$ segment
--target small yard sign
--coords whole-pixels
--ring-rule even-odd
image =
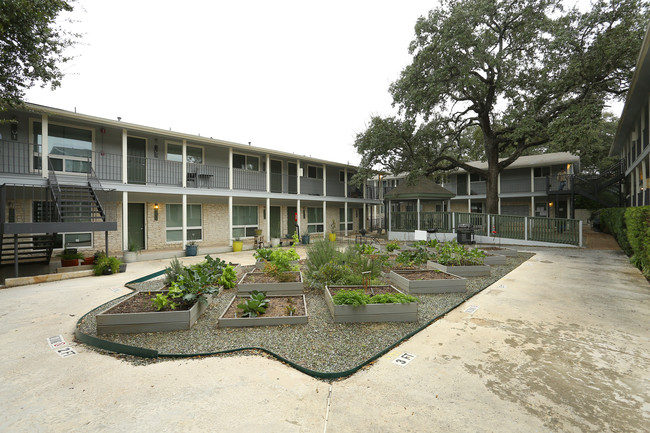
[[[474,305],[470,305],[466,310],[463,311],[470,314],[472,314],[478,310],[479,306]]]
[[[398,365],[400,366],[404,366],[406,365],[415,358],[415,355],[408,353],[405,352],[399,356],[394,360],[393,359],[393,363]]]

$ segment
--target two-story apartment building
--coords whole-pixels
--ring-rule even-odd
[[[3,113],[4,122],[0,123],[0,182],[3,201],[0,226],[9,249],[18,244],[17,235],[56,234],[55,247],[71,246],[96,250],[108,248],[112,253],[117,254],[132,245],[148,251],[182,249],[188,241],[195,240],[204,252],[226,248],[236,239],[268,241],[293,234],[297,227],[301,234],[319,235],[328,231],[332,223],[342,232],[364,228],[367,206],[379,204],[347,181],[357,171],[354,166],[220,140],[101,118],[54,108],[28,104],[26,109]]]
[[[623,162],[625,178],[624,183],[625,205],[630,206],[639,206],[650,205],[650,147],[649,133],[650,113],[650,57],[648,53],[650,46],[650,25],[645,36],[623,110],[617,128],[616,134],[610,152],[610,156],[619,156]]]

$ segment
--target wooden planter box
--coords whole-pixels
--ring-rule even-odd
[[[455,275],[463,277],[486,276],[490,275],[490,265],[462,266],[448,266],[437,263],[438,262],[428,261],[427,266],[428,269],[435,269]]]
[[[207,294],[208,306],[197,301],[189,310],[169,311],[157,311],[133,313],[126,313],[108,314],[104,311],[96,316],[97,334],[124,333],[134,333],[157,332],[179,330],[189,330],[207,308],[212,301],[212,296]],[[166,293],[162,291],[151,291],[151,297],[155,297],[159,293]],[[130,296],[134,296],[140,292],[135,292]]]
[[[262,316],[250,318],[248,317],[226,318],[224,316],[233,303],[238,303],[246,299],[242,297],[233,296],[233,298],[219,318],[218,321],[218,327],[242,327],[265,326],[300,324],[305,324],[308,322],[308,318],[305,295],[301,294],[299,295],[295,295],[296,301],[302,303],[305,311],[305,315],[297,316],[280,316],[278,317]],[[266,296],[270,299],[276,298],[279,296]]]
[[[444,272],[445,275],[450,275],[454,278],[438,279],[412,280],[406,277],[406,275],[418,272],[428,272],[426,271],[402,270],[392,270],[389,274],[389,278],[394,282],[397,287],[410,294],[423,294],[450,293],[466,292],[467,280],[462,277]]]
[[[303,273],[299,272],[299,282],[286,282],[264,283],[245,283],[243,282],[249,274],[263,274],[263,272],[250,272],[243,275],[237,286],[237,291],[239,295],[248,295],[255,290],[262,292],[266,292],[267,296],[278,295],[286,296],[297,295],[301,295],[303,292],[304,286],[302,274]]]
[[[362,322],[406,322],[417,321],[418,302],[414,302],[406,304],[369,304],[361,306],[341,305],[335,305],[332,298],[330,288],[326,286],[324,290],[325,301],[331,313],[335,323]],[[332,288],[359,289],[363,286],[332,286]],[[390,285],[397,293],[402,291]]]

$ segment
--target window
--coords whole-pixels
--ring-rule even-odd
[[[323,169],[322,167],[314,166],[308,166],[308,168],[307,173],[308,173],[307,177],[317,179],[323,179]]]
[[[166,204],[166,242],[170,243],[175,242],[182,242],[182,204]],[[187,229],[186,234],[188,240],[202,240],[202,208],[200,204],[187,204]]]
[[[203,148],[194,146],[186,146],[186,158],[188,163],[203,164]],[[178,144],[171,143],[167,143],[167,150],[166,159],[169,161],[173,161],[182,162],[182,145]]]
[[[550,176],[550,167],[535,167],[534,170],[534,177],[543,177]]]
[[[233,238],[251,237],[255,236],[255,232],[258,228],[258,206],[233,206],[232,211],[232,226],[233,224],[232,234]]]
[[[345,231],[345,222],[347,222],[348,230],[353,230],[353,210],[352,208],[348,208],[348,212],[347,219],[345,217],[345,208],[340,208],[339,214],[340,218],[340,231]]]
[[[485,181],[485,178],[482,176],[484,175],[478,174],[473,173],[471,174],[470,175],[470,181],[473,182]]]
[[[259,157],[255,156],[246,155],[238,154],[233,154],[233,168],[245,170],[255,171],[259,171]]]
[[[53,124],[48,124],[48,133],[49,160],[52,168],[56,171],[75,173],[88,173],[91,166],[90,160],[92,157],[93,135],[91,130]],[[41,122],[33,122],[33,143],[35,148],[34,163],[35,168],[41,169],[41,158],[40,151],[42,143],[42,126]]]
[[[323,214],[323,208],[307,208],[308,218],[308,233],[324,233]]]
[[[472,202],[471,207],[471,213],[483,213],[483,203],[477,202]]]

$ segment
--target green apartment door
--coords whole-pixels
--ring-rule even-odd
[[[282,161],[276,160],[270,160],[270,179],[271,183],[270,186],[271,192],[277,193],[281,193],[283,189],[282,187],[283,181],[283,176]]]
[[[270,238],[281,238],[281,208],[278,206],[270,206]]]
[[[128,234],[129,244],[135,244],[139,249],[143,249],[145,245],[144,220],[145,212],[144,207],[144,203],[128,203]],[[130,247],[127,244],[125,248]]]
[[[296,211],[297,213],[296,207],[287,207],[287,233],[291,236],[293,235],[296,229],[295,227],[296,223],[295,218]]]
[[[146,140],[141,138],[131,137],[127,137],[127,181],[131,184],[146,184]]]

